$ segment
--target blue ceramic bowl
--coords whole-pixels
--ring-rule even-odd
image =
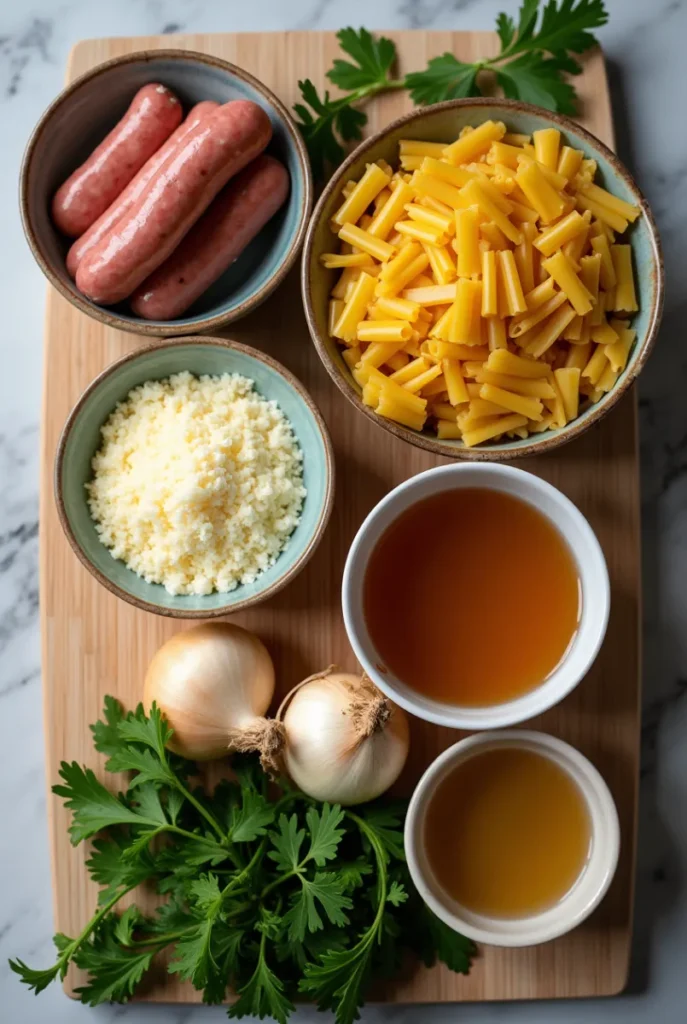
[[[100,583],[117,596],[145,611],[181,618],[207,618],[225,615],[267,599],[287,584],[302,569],[324,533],[332,507],[334,488],[334,459],[330,440],[321,414],[299,381],[275,360],[235,341],[205,337],[189,337],[143,348],[126,355],[105,369],[85,390],[67,419],[57,450],[54,482],[56,503],[62,526],[75,554]],[[113,556],[99,539],[87,503],[85,485],[92,477],[91,461],[101,442],[100,429],[116,406],[135,387],[149,380],[160,379],[185,370],[195,375],[237,373],[254,380],[257,391],[266,398],[276,401],[291,423],[303,455],[304,483],[307,493],[300,520],[287,545],[273,566],[261,574],[253,584],[241,585],[231,592],[197,596],[172,596],[162,585],[147,583]]]
[[[663,306],[664,273],[659,237],[649,206],[626,168],[607,146],[569,118],[518,101],[478,98],[449,101],[411,111],[361,143],[337,170],[317,203],[305,240],[302,267],[302,286],[305,310],[310,332],[324,365],[337,386],[359,410],[395,436],[444,457],[474,460],[507,459],[541,454],[577,437],[606,414],[636,379],[656,339]],[[340,203],[342,186],[350,179],[358,180],[369,163],[383,158],[396,167],[400,138],[445,142],[457,138],[464,125],[475,125],[489,119],[505,122],[508,131],[530,135],[535,130],[554,126],[561,130],[564,141],[598,163],[596,182],[624,200],[640,206],[642,214],[621,239],[632,246],[639,312],[632,316],[630,326],[638,333],[626,367],[612,389],[563,428],[552,429],[521,440],[502,440],[467,449],[460,440],[439,440],[434,432],[413,430],[380,416],[362,402],[361,391],[344,362],[339,345],[329,335],[327,324],[329,295],[336,273],[322,268],[320,254],[333,251],[335,238],[329,223]]]
[[[20,205],[25,234],[38,264],[54,286],[79,309],[113,327],[157,337],[181,335],[216,329],[241,317],[261,303],[283,279],[299,254],[312,204],[312,179],[305,145],[287,109],[271,91],[251,75],[232,64],[207,54],[178,50],[139,52],[104,62],[63,90],[42,116],[27,145],[20,176]],[[156,80],[172,88],[186,110],[204,98],[222,103],[237,99],[248,99],[261,105],[270,116],[274,134],[267,151],[282,161],[290,173],[291,187],[287,202],[218,281],[182,317],[171,321],[150,321],[134,316],[124,302],[114,307],[97,306],[80,293],[67,272],[65,259],[71,240],[65,239],[52,224],[49,209],[53,193],[121,118],[139,87]]]

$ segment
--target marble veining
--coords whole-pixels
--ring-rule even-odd
[[[29,130],[61,86],[69,48],[80,38],[112,35],[292,29],[335,29],[347,24],[384,28],[490,29],[499,10],[516,11],[517,0],[362,0],[251,0],[99,0],[33,0],[32,5],[0,4],[0,122],[2,126],[0,284],[3,300],[0,387],[0,770],[0,1020],[5,1024],[73,1024],[88,1020],[134,1024],[202,1024],[226,1019],[221,1009],[202,1007],[103,1007],[90,1011],[68,1000],[55,986],[36,999],[7,970],[6,957],[18,955],[37,966],[51,961],[52,914],[46,820],[38,617],[38,462],[44,282],[24,242],[15,203],[18,167]],[[687,359],[683,336],[687,315],[684,240],[687,229],[687,133],[683,130],[686,83],[687,0],[607,0],[611,22],[599,33],[607,54],[620,156],[629,164],[651,203],[659,224],[667,270],[667,301],[660,341],[641,378],[640,401],[642,466],[645,670],[636,926],[631,984],[627,996],[605,1002],[438,1007],[431,1010],[433,1024],[448,1024],[458,1019],[467,1024],[588,1024],[639,1024],[654,1018],[668,1024],[684,1022],[684,959],[687,946],[687,585],[687,408],[684,395]],[[370,1024],[425,1024],[426,1008],[369,1008],[362,1019]],[[305,1009],[296,1018],[299,1023],[324,1019]]]

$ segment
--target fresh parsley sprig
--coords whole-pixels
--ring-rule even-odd
[[[57,978],[63,979],[71,962],[86,972],[89,980],[75,992],[87,1005],[130,999],[160,951],[170,949],[167,969],[200,990],[206,1003],[222,1003],[229,987],[238,994],[228,1016],[267,1016],[286,1024],[298,997],[309,997],[322,1009],[333,1009],[338,1024],[356,1021],[370,979],[398,971],[404,950],[411,950],[428,965],[440,959],[456,971],[468,971],[474,950],[472,943],[447,929],[427,910],[412,886],[403,853],[404,803],[381,800],[353,811],[319,804],[286,786],[270,801],[266,776],[251,758],[234,761],[235,781],[221,781],[211,794],[192,788],[193,765],[166,750],[172,732],[155,706],[147,716],[141,706],[127,715],[113,698],[106,698],[104,718],[92,728],[96,748],[107,756],[107,771],[128,773],[126,791],[116,796],[89,770],[74,763],[61,765],[61,783],[54,789],[72,811],[71,842],[93,841],[87,869],[101,888],[97,911],[77,937],[56,935],[57,962],[45,970],[34,970],[19,959],[9,965],[36,994]],[[134,904],[118,915],[115,905],[142,881],[160,894],[160,905],[152,915],[145,916]]]
[[[343,159],[344,151],[342,143],[360,139],[362,127],[367,123],[367,116],[352,105],[381,92],[404,87],[403,82],[394,80],[390,74],[396,59],[396,47],[392,41],[383,37],[376,39],[365,29],[344,28],[337,33],[337,38],[343,51],[352,58],[352,62],[336,59],[327,76],[334,86],[347,91],[343,97],[331,100],[328,90],[320,97],[314,84],[308,78],[298,83],[304,103],[295,104],[294,108],[300,120],[299,126],[307,145],[315,175],[321,176],[327,163],[334,165]]]
[[[355,104],[386,90],[406,88],[416,106],[482,94],[484,72],[492,72],[506,96],[567,114],[575,113],[575,89],[565,76],[580,74],[581,68],[575,57],[596,44],[592,31],[603,26],[609,18],[602,0],[523,0],[516,21],[506,13],[498,14],[496,27],[501,46],[497,56],[470,63],[458,60],[452,53],[446,53],[430,60],[426,69],[395,79],[392,74],[396,59],[396,48],[392,41],[383,37],[376,39],[365,29],[344,28],[336,35],[342,50],[352,61],[337,59],[326,75],[331,83],[345,92],[334,100],[326,90],[321,98],[310,79],[299,82],[303,102],[294,106],[310,156],[314,173],[321,177],[327,164],[336,165],[344,156],[344,143],[359,139],[368,117]]]
[[[608,17],[603,0],[549,0],[542,8],[538,0],[524,0],[520,9],[517,23],[505,13],[498,14],[496,30],[502,47],[496,56],[470,64],[459,61],[449,52],[430,61],[426,71],[408,74],[405,81],[414,103],[432,103],[447,99],[480,94],[479,75],[482,71],[493,71],[506,96],[567,114],[575,114],[575,89],[563,76],[580,74],[580,65],[570,54],[582,54],[597,42],[590,31],[605,25]]]

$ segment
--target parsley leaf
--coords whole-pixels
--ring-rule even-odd
[[[297,814],[292,814],[288,819],[285,814],[281,814],[278,821],[278,832],[270,834],[271,841],[275,849],[268,853],[268,857],[276,863],[277,867],[285,871],[292,871],[298,868],[300,848],[305,837],[305,829],[298,829],[298,821]]]
[[[131,771],[137,773],[130,783],[130,788],[149,782],[164,784],[172,781],[171,771],[149,750],[129,746],[122,747],[113,753],[106,763],[107,770],[111,772],[124,772]]]
[[[430,60],[425,71],[409,73],[405,79],[405,85],[410,92],[412,101],[417,105],[425,105],[446,100],[463,98],[480,94],[475,84],[478,69],[476,65],[462,62],[449,52]]]
[[[198,924],[180,939],[175,948],[175,959],[169,964],[169,973],[177,973],[185,980],[190,980],[196,989],[203,989],[208,985],[210,978],[217,975],[218,968],[212,949],[212,933],[222,905],[222,896],[216,875],[208,874],[202,876],[190,885],[190,894],[193,901],[194,910],[199,919]]]
[[[364,28],[358,30],[348,27],[340,30],[337,34],[337,39],[342,50],[353,58],[354,63],[336,59],[331,70],[326,75],[333,84],[344,90],[358,90],[384,83],[388,80],[389,73],[396,59],[396,46],[389,38],[380,37],[376,39]]]
[[[389,889],[387,896],[388,902],[397,907],[400,906],[408,900],[408,894],[403,884],[397,881],[393,881]]]
[[[106,697],[102,720],[91,726],[96,750],[108,755],[106,769],[111,772],[137,772],[129,787],[140,785],[148,781],[173,784],[176,778],[169,765],[165,745],[171,737],[172,731],[167,725],[156,705],[152,707],[150,717],[146,716],[141,704],[132,712],[125,713],[120,703],[111,697]]]
[[[321,177],[327,164],[335,165],[343,160],[344,150],[340,140],[347,141],[361,139],[361,128],[367,123],[367,116],[349,105],[350,101],[348,96],[338,100],[331,100],[329,92],[325,90],[321,98],[311,80],[306,79],[298,82],[303,103],[294,104],[294,109],[299,119],[297,123],[307,147],[313,171],[316,176]]]
[[[518,25],[515,29],[513,21],[509,18],[511,29],[511,37],[509,45],[513,48],[517,49],[521,49],[527,45],[532,39],[539,9],[539,0],[523,0],[521,7],[518,13]]]
[[[471,961],[477,951],[474,942],[451,929],[427,908],[424,908],[430,934],[436,950],[436,956],[452,971],[465,974],[469,972]]]
[[[211,834],[196,832],[194,840],[183,845],[183,858],[186,866],[198,867],[208,864],[212,867],[216,867],[226,861],[229,856],[229,848],[221,845]]]
[[[240,1018],[247,1015],[257,1016],[261,1020],[269,1016],[281,1024],[285,1024],[295,1008],[293,1004],[284,992],[284,985],[267,964],[265,957],[265,949],[266,937],[263,932],[260,944],[257,965],[248,982],[238,990],[238,999],[229,1009],[228,1014],[229,1018]]]
[[[266,833],[266,826],[272,823],[274,819],[274,808],[259,792],[251,788],[243,791],[241,807],[232,807],[229,822],[229,836],[232,841],[243,843],[252,841]]]
[[[128,714],[118,725],[118,732],[122,740],[129,743],[139,743],[150,748],[163,764],[167,759],[166,745],[173,735],[173,731],[168,725],[154,701],[150,713],[146,715],[142,704],[138,705],[135,711]]]
[[[25,984],[37,995],[50,985],[59,975],[62,979],[66,970],[66,964],[64,973],[61,970],[61,965],[59,961],[52,967],[44,970],[38,970],[30,968],[20,959],[13,960],[9,959],[9,965],[10,969],[19,976],[21,981]]]
[[[156,911],[156,917],[148,922],[149,929],[155,935],[164,935],[170,932],[184,931],[194,926],[196,919],[177,900],[173,899],[158,907]]]
[[[506,50],[514,37],[516,29],[513,19],[507,13],[502,12],[497,15],[496,28],[501,44],[502,52]]]
[[[180,812],[184,804],[184,796],[177,789],[173,789],[168,792],[166,806],[167,813],[172,824],[176,825]]]
[[[497,56],[472,63],[462,62],[449,53],[431,59],[424,71],[408,73],[404,84],[409,90],[414,103],[423,104],[479,94],[481,90],[478,75],[483,68],[493,70],[506,96],[569,114],[575,113],[575,90],[562,76],[579,73],[580,67],[570,55],[583,53],[597,43],[591,30],[604,26],[608,19],[603,0],[549,0],[541,7],[539,0],[523,0],[518,15],[517,25],[512,17],[504,13],[498,14],[496,27],[502,49]],[[543,13],[538,28],[540,7]]]
[[[306,813],[306,820],[310,835],[310,846],[307,857],[313,859],[317,866],[321,866],[336,856],[338,847],[344,834],[344,830],[338,827],[344,819],[344,813],[339,805],[331,806],[326,802],[319,811],[314,807],[310,807]]]
[[[154,953],[150,951],[138,951],[123,949],[117,939],[118,921],[113,915],[104,920],[89,942],[81,946],[74,956],[74,961],[78,967],[89,972],[90,977],[87,984],[74,990],[85,1004],[92,1006],[105,1002],[126,1002],[130,997],[150,966]]]
[[[139,909],[134,905],[130,905],[116,921],[114,929],[114,936],[118,943],[125,946],[130,946],[133,940],[133,934],[135,929],[143,923],[145,919]]]
[[[152,858],[146,853],[139,852],[135,858],[128,854],[130,839],[126,836],[116,833],[107,838],[101,838],[93,840],[91,857],[86,861],[86,866],[92,879],[104,887],[100,890],[99,905],[106,903],[122,888],[132,888],[154,875],[156,869]]]
[[[116,797],[99,782],[92,770],[83,768],[76,763],[62,762],[59,774],[66,784],[53,786],[53,792],[65,799],[65,806],[73,812],[72,824],[69,829],[72,845],[76,845],[83,840],[110,826],[119,824],[146,825],[155,828],[166,823],[164,816],[153,818],[148,817],[125,805],[123,801]]]
[[[343,927],[350,921],[343,910],[352,908],[352,901],[344,893],[344,883],[333,872],[317,872],[312,880],[304,876],[300,876],[301,892],[293,895],[291,907],[284,916],[284,921],[289,927],[289,940],[300,943],[305,937],[306,931],[313,932],[323,929],[323,923],[316,906],[318,902],[331,923]]]
[[[121,744],[119,733],[119,724],[123,721],[125,716],[121,702],[110,696],[106,696],[104,702],[104,721],[100,720],[89,727],[94,738],[94,746],[97,751],[110,756],[119,751]]]
[[[362,858],[354,861],[340,863],[337,867],[337,873],[343,885],[345,891],[352,891],[361,887],[364,883],[364,877],[373,871],[372,865],[366,860]]]
[[[210,975],[203,993],[203,1002],[211,1004],[218,1004],[224,1001],[227,986],[238,965],[238,959],[245,932],[232,926],[222,933],[220,924],[216,924],[212,936],[213,957],[217,966],[217,971],[215,975]]]
[[[575,114],[575,89],[561,77],[562,69],[558,58],[545,58],[538,54],[534,53],[521,56],[505,64],[496,72],[497,80],[502,87],[506,96],[567,114]]]
[[[211,938],[215,920],[209,917],[202,920],[182,938],[177,943],[175,947],[175,955],[168,968],[170,973],[177,973],[184,980],[190,980],[196,989],[203,989],[209,982],[209,978],[217,974],[217,964],[214,958],[211,947]]]
[[[367,934],[351,949],[331,950],[321,955],[319,963],[306,965],[303,979],[300,984],[300,991],[316,1000],[319,1009],[335,1009],[336,1024],[346,1024],[359,1018],[358,1010],[362,1002],[362,991],[370,973],[370,958],[372,950],[372,943]]]
[[[108,726],[107,745],[111,747],[111,755],[106,765],[107,770],[113,772],[133,771],[137,773],[130,783],[130,787],[149,782],[175,785],[175,777],[168,763],[165,745],[171,737],[173,732],[167,725],[156,705],[151,708],[150,717],[146,716],[140,703],[135,712],[131,712],[116,722],[116,732],[119,739],[119,746],[112,748],[112,725]]]
[[[402,826],[405,818],[405,806],[398,801],[377,801],[362,806],[359,810],[360,815],[364,820],[368,834],[373,832],[379,843],[385,859],[405,860]]]
[[[193,882],[190,888],[190,892],[199,910],[206,912],[216,913],[221,901],[221,893],[219,887],[217,876],[213,874],[201,875],[197,881]]]
[[[539,5],[538,0],[525,0],[520,13],[520,21],[515,39],[510,40],[501,56],[526,50],[534,50],[551,53],[567,50],[580,54],[596,45],[596,41],[590,30],[601,27],[607,23],[608,17],[603,0],[550,0],[545,4],[539,29],[535,33],[535,28]]]

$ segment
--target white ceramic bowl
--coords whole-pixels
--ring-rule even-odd
[[[596,768],[580,753],[568,744],[544,733],[516,730],[473,735],[451,746],[429,766],[416,787],[407,812],[404,837],[406,856],[411,876],[418,891],[431,910],[451,928],[478,942],[499,946],[529,946],[551,940],[570,931],[590,915],[605,895],[616,870],[620,841],[617,811],[608,787]],[[474,913],[453,900],[439,885],[427,860],[424,841],[425,814],[431,798],[441,780],[461,762],[478,753],[505,746],[515,746],[548,756],[570,775],[581,791],[587,805],[591,826],[591,840],[589,858],[575,885],[558,903],[542,912],[526,917],[502,919]]]
[[[444,726],[471,730],[506,727],[529,719],[554,706],[575,688],[594,662],[605,635],[610,607],[610,587],[605,559],[595,535],[587,521],[571,501],[551,485],[530,473],[504,465],[484,463],[445,465],[414,476],[391,491],[371,512],[360,527],[347,556],[342,585],[343,616],[349,640],[362,666],[378,687],[406,710],[423,719]],[[495,705],[475,706],[451,705],[425,696],[408,686],[385,666],[371,639],[364,617],[363,589],[365,573],[370,556],[382,534],[401,513],[419,501],[443,491],[465,488],[488,488],[509,494],[534,506],[551,521],[566,541],[576,564],[581,588],[581,615],[577,632],[561,663],[537,688],[513,700]]]

